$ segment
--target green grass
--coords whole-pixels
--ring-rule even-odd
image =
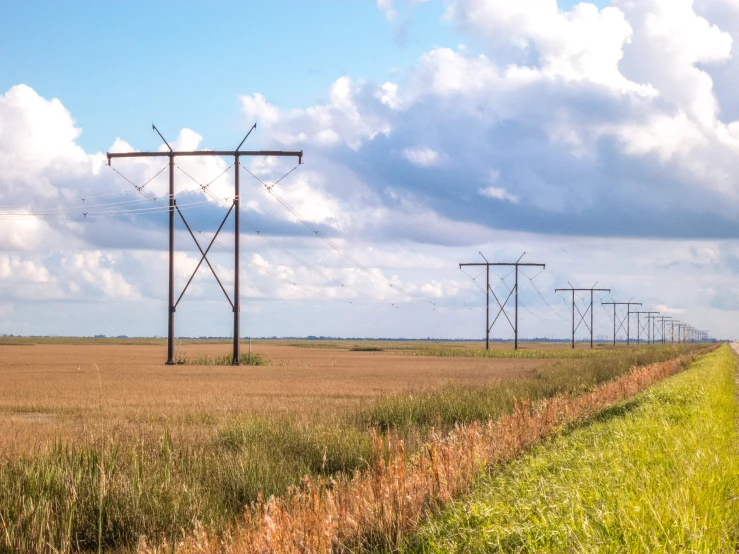
[[[634,363],[645,363],[672,358],[684,350],[652,348],[645,351],[620,349],[609,358],[563,359],[540,370],[531,380],[499,382],[477,387],[450,386],[413,394],[386,396],[357,413],[345,413],[342,419],[318,423],[285,416],[240,418],[218,427],[211,437],[198,442],[165,434],[157,440],[117,439],[114,428],[95,431],[106,436],[104,446],[59,445],[51,451],[0,462],[0,553],[64,551],[63,544],[73,544],[72,551],[96,550],[98,533],[101,529],[104,550],[134,547],[140,535],[146,535],[154,543],[165,537],[170,543],[190,532],[198,521],[213,530],[223,530],[242,513],[244,504],[263,496],[282,494],[305,475],[330,474],[366,467],[371,451],[369,427],[374,425],[398,430],[412,453],[431,425],[443,431],[458,421],[485,420],[511,411],[514,398],[540,398],[563,390],[578,392],[623,373]],[[98,515],[102,515],[102,528],[98,528]]]
[[[638,355],[642,355],[651,351],[667,349],[677,350],[694,348],[692,344],[638,345],[631,346],[621,345],[613,346],[609,345],[591,349],[583,345],[578,345],[578,348],[573,349],[561,347],[557,348],[539,348],[524,346],[516,350],[512,348],[492,348],[487,350],[483,347],[463,347],[453,345],[434,345],[405,349],[399,352],[410,356],[461,357],[510,359],[577,359],[604,358],[622,355],[627,350]]]
[[[605,412],[588,424],[536,448],[526,456],[481,478],[469,496],[426,522],[401,550],[405,553],[452,552],[646,552],[735,552],[739,528],[739,445],[736,430],[737,410],[735,396],[736,360],[726,345],[697,361],[692,368]]]
[[[351,348],[350,347],[350,351],[357,352],[380,352],[384,351],[384,348],[376,346],[355,346]]]
[[[179,365],[219,366],[228,366],[233,365],[234,356],[230,354],[224,355],[178,355],[175,361]],[[239,365],[261,366],[274,365],[273,361],[258,353],[240,353],[239,360]]]
[[[444,430],[452,427],[457,423],[469,423],[473,421],[486,421],[512,411],[514,403],[514,398],[536,400],[567,392],[575,394],[591,389],[597,385],[626,373],[635,365],[645,365],[674,358],[683,353],[696,350],[696,346],[653,346],[610,350],[593,354],[589,357],[561,357],[553,363],[544,365],[535,371],[533,378],[494,381],[484,385],[471,385],[455,384],[435,389],[412,391],[405,394],[396,394],[380,398],[366,415],[366,427],[401,430],[419,428],[424,432],[433,427]]]

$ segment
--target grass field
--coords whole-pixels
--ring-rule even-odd
[[[575,552],[682,552],[735,553],[739,536],[739,465],[735,394],[736,360],[726,346],[696,362],[691,369],[605,412],[589,424],[539,447],[511,464],[482,478],[470,496],[424,524],[401,551],[406,553]]]
[[[100,539],[106,548],[132,549],[141,536],[172,541],[189,532],[199,522],[211,529],[223,529],[258,495],[281,494],[305,475],[330,474],[367,467],[371,457],[370,427],[394,429],[404,438],[411,454],[433,426],[442,431],[457,423],[490,418],[512,411],[514,398],[544,398],[563,391],[581,392],[627,371],[632,366],[666,359],[696,346],[678,347],[602,348],[592,353],[578,349],[578,359],[564,348],[530,348],[530,358],[500,358],[479,356],[480,344],[403,344],[404,350],[393,350],[397,343],[342,343],[340,348],[314,342],[289,346],[282,343],[253,343],[254,353],[272,365],[240,367],[209,365],[164,366],[162,344],[115,340],[107,344],[69,341],[34,342],[30,339],[22,344],[0,344],[0,524],[4,528],[0,550],[38,552],[95,550]],[[223,342],[183,341],[181,354],[195,360],[223,356],[229,349]],[[452,350],[454,355],[438,355],[441,350]]]

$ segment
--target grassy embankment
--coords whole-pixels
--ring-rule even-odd
[[[197,442],[175,439],[165,432],[157,441],[123,439],[103,423],[91,431],[97,438],[95,445],[59,444],[50,452],[0,462],[0,552],[42,552],[96,550],[100,536],[105,549],[133,547],[142,534],[154,542],[166,537],[171,541],[188,533],[199,521],[210,529],[221,530],[243,511],[243,506],[259,495],[282,494],[305,475],[326,475],[366,468],[373,458],[369,428],[395,429],[407,442],[409,454],[433,425],[442,430],[451,429],[455,424],[492,418],[513,411],[514,397],[536,400],[563,392],[580,393],[626,372],[634,363],[645,364],[670,358],[691,347],[678,349],[664,347],[615,350],[608,357],[599,352],[590,357],[561,359],[557,363],[545,365],[531,378],[480,386],[458,386],[383,397],[370,407],[323,424],[284,416],[243,418],[218,429],[209,441]]]
[[[726,345],[719,350],[698,360],[691,369],[599,415],[592,423],[540,446],[509,465],[483,476],[470,496],[425,523],[402,549],[404,553],[465,552],[735,552],[739,535],[739,469],[734,382],[736,377],[736,361]]]

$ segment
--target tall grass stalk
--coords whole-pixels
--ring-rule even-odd
[[[98,462],[99,466],[98,470],[99,476],[98,503],[98,522],[97,550],[98,554],[102,554],[103,540],[103,506],[105,494],[105,468],[104,463],[105,441],[102,393],[102,378],[98,365],[94,364],[97,373],[98,381],[98,389],[99,427],[100,436],[99,438],[100,446]]]

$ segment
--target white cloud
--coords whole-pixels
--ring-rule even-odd
[[[622,11],[614,7],[599,9],[592,4],[584,2],[577,5],[569,12],[560,11],[555,0],[531,0],[524,2],[500,2],[493,0],[458,0],[450,4],[446,17],[461,29],[479,38],[493,51],[517,49],[523,59],[535,51],[537,55],[537,67],[534,71],[547,78],[563,79],[567,81],[587,81],[603,85],[620,92],[636,92],[649,95],[654,94],[649,87],[630,81],[621,74],[618,65],[623,55],[623,47],[631,40],[632,30]]]
[[[392,87],[386,87],[379,97],[371,96],[375,103],[368,103],[365,97],[367,89],[362,83],[356,84],[347,77],[341,77],[331,85],[329,96],[330,104],[316,105],[304,110],[291,110],[286,112],[275,106],[270,104],[259,94],[241,97],[242,110],[247,120],[257,119],[272,139],[285,145],[299,145],[314,142],[319,146],[333,146],[342,142],[355,150],[361,147],[364,141],[372,139],[378,135],[388,135],[392,129],[383,112],[390,109],[386,106],[398,101],[393,96]]]
[[[416,148],[407,148],[403,150],[403,157],[412,163],[424,167],[428,167],[436,165],[439,161],[440,157],[438,152],[426,147],[420,147]]]
[[[513,203],[517,203],[519,198],[513,195],[508,192],[503,188],[490,186],[491,187],[482,188],[477,191],[482,196],[489,198],[512,202]]]
[[[662,314],[681,314],[685,312],[685,309],[674,308],[667,306],[663,304],[659,304],[654,307],[654,310],[659,312]]]
[[[46,283],[50,281],[50,276],[48,270],[42,266],[37,265],[33,260],[23,260],[16,256],[0,256],[0,278],[6,279],[10,277],[18,281],[25,281],[35,283]]]
[[[376,97],[385,105],[394,110],[399,110],[402,106],[402,101],[399,97],[399,88],[397,84],[390,82],[385,82],[375,94]]]
[[[105,297],[113,299],[126,299],[137,300],[141,298],[140,294],[135,289],[115,268],[115,258],[110,254],[97,251],[85,251],[71,254],[63,258],[60,264],[67,276],[71,279],[81,280],[88,284],[102,291]]]
[[[378,7],[383,13],[387,19],[391,22],[395,20],[397,16],[397,12],[394,7],[394,0],[377,0]]]

